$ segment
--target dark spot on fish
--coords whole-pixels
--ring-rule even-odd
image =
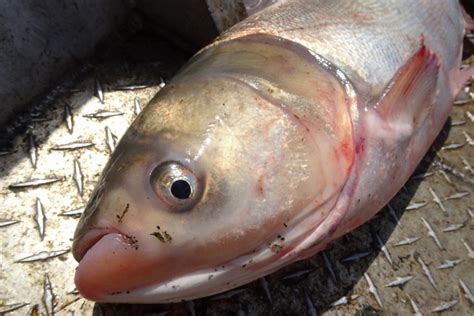
[[[160,226],[155,226],[157,227],[157,231],[150,234],[151,235],[155,237],[161,242],[164,243],[173,241],[172,240],[172,238],[170,234],[166,231],[161,232],[160,230]]]
[[[256,190],[259,194],[259,195],[263,196],[264,192],[263,183],[264,177],[262,174],[257,181]]]
[[[164,231],[164,236],[167,242],[169,242],[173,239],[172,238],[168,233],[167,231]]]
[[[283,225],[286,229],[288,227],[286,223],[283,223]]]
[[[165,239],[161,233],[162,232],[154,232],[149,235],[151,235],[157,238],[160,242],[165,243]]]
[[[245,268],[247,265],[248,264],[244,264],[243,263],[242,268]]]
[[[279,253],[280,251],[280,250],[284,247],[278,244],[272,244],[270,247],[273,252],[275,253]]]
[[[294,114],[294,116],[298,121],[300,118],[298,115]]]
[[[362,153],[360,152],[364,151],[365,146],[364,142],[365,144],[365,138],[363,137],[362,136],[356,144],[355,150],[357,154]]]
[[[126,294],[129,294],[131,292],[128,290],[127,289]]]
[[[125,235],[126,238],[130,245],[136,250],[138,250],[139,246],[138,243],[138,239],[134,236],[129,235]]]
[[[209,274],[208,281],[209,281],[213,278],[213,274],[211,274],[210,276]]]
[[[118,223],[122,223],[122,221],[125,215],[129,210],[129,203],[127,203],[125,209],[123,210],[121,215],[117,214],[116,213],[117,220],[118,218]]]

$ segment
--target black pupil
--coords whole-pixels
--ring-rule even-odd
[[[173,183],[171,187],[171,192],[174,197],[178,199],[186,199],[190,197],[191,193],[191,187],[189,183],[187,181],[183,180],[178,180],[174,182]]]

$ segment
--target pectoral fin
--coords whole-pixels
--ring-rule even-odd
[[[465,30],[474,30],[474,20],[465,10],[461,5],[461,11],[464,18],[466,24],[465,28],[467,29]]]
[[[375,110],[386,123],[399,134],[404,134],[411,135],[423,122],[431,111],[433,105],[438,77],[439,66],[437,56],[429,51],[423,43],[421,47],[396,74],[386,88],[382,96],[375,106]]]
[[[467,68],[459,70],[455,76],[454,91],[452,92],[454,97],[458,95],[458,94],[461,90],[466,84],[474,75],[474,65],[471,65],[467,67]]]

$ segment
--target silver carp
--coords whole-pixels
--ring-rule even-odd
[[[107,302],[162,303],[193,299],[225,291],[264,276],[292,262],[306,258],[326,248],[330,242],[366,222],[392,198],[408,179],[440,131],[449,114],[454,98],[464,83],[474,72],[473,68],[460,70],[462,44],[465,28],[474,26],[457,1],[438,0],[352,1],[281,0],[269,5],[230,29],[194,57],[167,86],[160,91],[139,115],[116,148],[77,227],[72,252],[79,263],[75,279],[78,290],[88,299]]]

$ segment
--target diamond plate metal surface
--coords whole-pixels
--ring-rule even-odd
[[[185,56],[165,42],[154,39],[145,30],[104,48],[95,58],[68,77],[18,122],[11,124],[0,151],[0,314],[25,315],[51,314],[64,315],[252,315],[337,315],[361,313],[414,314],[441,313],[448,315],[474,315],[474,140],[474,83],[470,81],[456,102],[450,120],[414,175],[394,199],[373,219],[358,229],[334,242],[330,248],[307,260],[293,264],[271,275],[240,288],[208,298],[178,304],[148,305],[95,304],[84,299],[76,292],[73,281],[76,264],[70,252],[71,240],[77,221],[114,146],[137,114],[160,89],[185,60]],[[473,56],[466,63],[474,62]]]

